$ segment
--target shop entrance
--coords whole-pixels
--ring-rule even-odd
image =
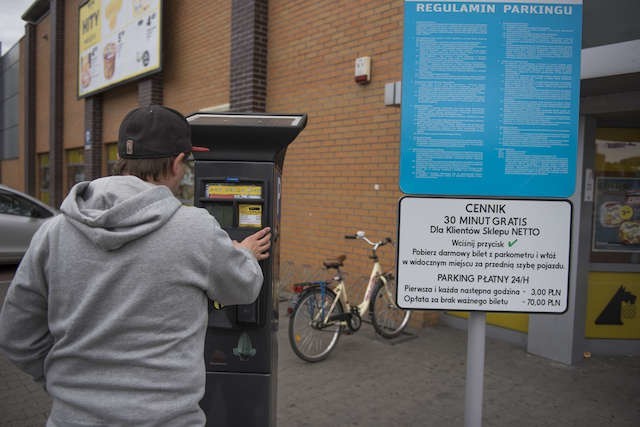
[[[640,340],[640,315],[636,307],[640,304],[640,223],[640,123],[635,122],[635,127],[610,127],[605,120],[599,120],[595,132],[592,168],[586,167],[586,178],[593,180],[593,196],[585,189],[585,200],[591,200],[593,204],[587,294],[587,301],[585,321],[585,338],[589,340]]]

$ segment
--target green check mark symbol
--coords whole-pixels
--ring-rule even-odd
[[[512,241],[508,241],[508,246],[511,247],[515,245],[518,240],[519,239],[516,239]]]

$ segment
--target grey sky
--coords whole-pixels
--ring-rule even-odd
[[[24,21],[22,21],[21,16],[35,0],[0,0],[0,41],[2,44],[2,54],[6,53],[24,34]]]

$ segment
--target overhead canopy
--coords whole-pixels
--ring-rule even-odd
[[[307,114],[277,114],[255,113],[210,113],[200,112],[188,116],[187,120],[191,126],[193,145],[210,148],[210,152],[200,152],[194,153],[197,160],[255,161],[267,161],[281,163],[288,145],[293,142],[306,125],[307,119]]]

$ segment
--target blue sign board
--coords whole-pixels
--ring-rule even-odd
[[[400,187],[404,193],[422,195],[519,196],[528,197],[570,197],[575,190],[579,103],[582,0],[441,1],[417,1],[405,0],[400,171]]]

